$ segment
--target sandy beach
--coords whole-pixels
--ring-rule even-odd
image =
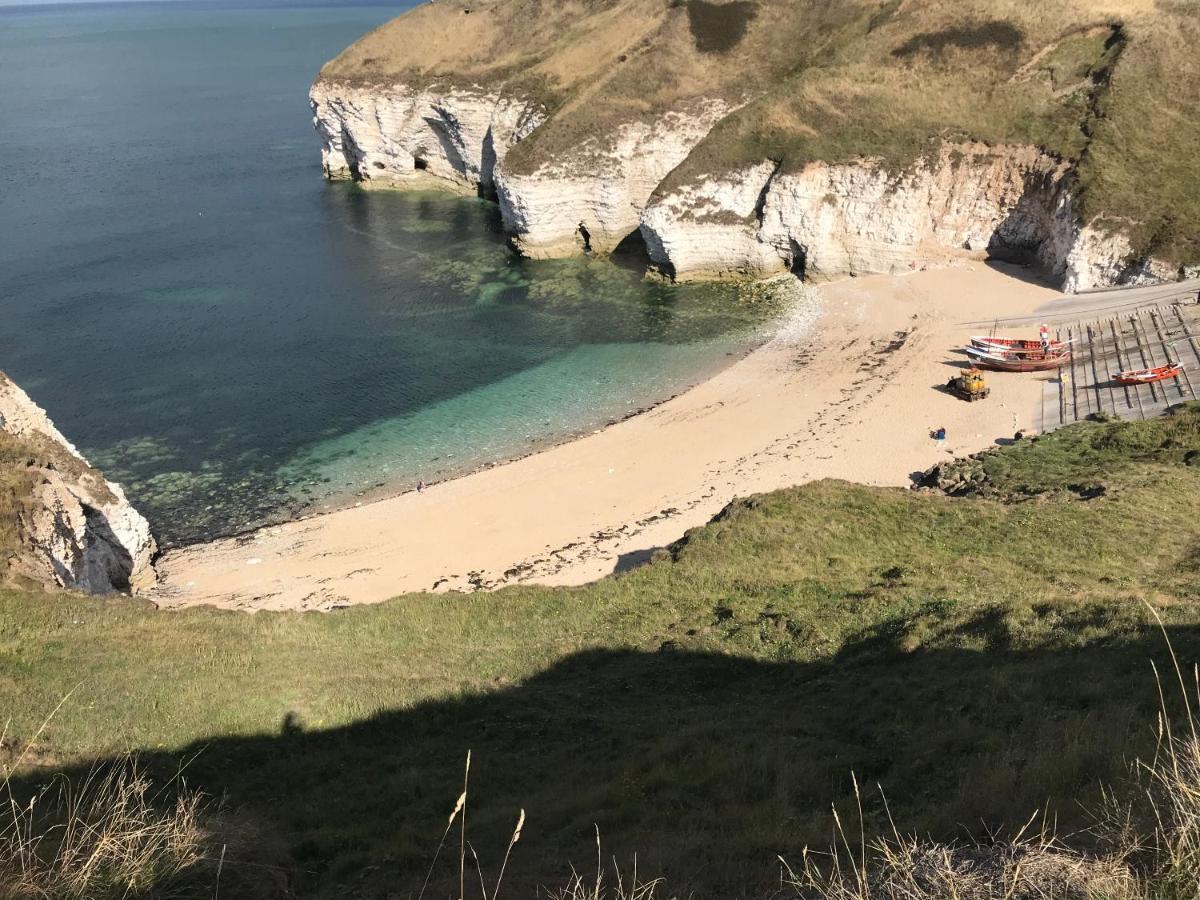
[[[990,400],[969,404],[938,390],[965,359],[953,350],[1000,319],[1008,330],[1060,295],[1015,269],[964,261],[942,269],[848,280],[809,288],[810,295],[772,341],[711,379],[655,409],[573,442],[427,489],[261,530],[250,535],[172,551],[159,560],[160,585],[149,597],[164,608],[206,604],[242,609],[329,609],[348,604],[378,602],[405,592],[489,589],[513,583],[580,584],[630,566],[712,517],[733,498],[827,477],[878,485],[908,485],[911,475],[949,457],[977,451],[1031,426],[1047,374],[990,374]],[[930,439],[929,431],[940,426],[948,430],[943,446]]]

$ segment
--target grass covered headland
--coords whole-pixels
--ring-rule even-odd
[[[1200,111],[1200,15],[1194,0],[866,0],[485,0],[467,3],[427,2],[359,40],[323,68],[320,79],[349,84],[480,87],[541,102],[549,113],[547,120],[509,153],[503,166],[516,174],[530,174],[549,162],[593,172],[595,154],[612,146],[622,126],[722,101],[730,110],[659,190],[774,159],[786,173],[816,162],[841,163],[870,158],[895,171],[909,168],[946,141],[1033,145],[1073,165],[1075,202],[1083,222],[1126,232],[1135,250],[1170,262],[1195,264],[1200,257]]]
[[[76,809],[100,817],[94,804],[54,802],[62,785],[79,786],[91,771],[108,791],[131,791],[139,828],[112,823],[73,835],[120,832],[135,857],[154,834],[175,853],[125,894],[50,892],[55,896],[155,896],[154,885],[172,885],[172,896],[249,896],[417,897],[463,782],[464,759],[471,750],[467,835],[492,884],[520,809],[527,817],[500,894],[521,897],[595,868],[595,825],[609,854],[664,882],[660,894],[757,898],[780,888],[780,854],[800,872],[804,847],[829,847],[836,803],[851,846],[900,831],[939,841],[984,841],[1013,834],[1036,814],[1054,822],[1076,852],[1110,853],[1094,825],[1106,786],[1132,808],[1132,830],[1153,839],[1156,829],[1131,762],[1154,757],[1159,699],[1151,663],[1158,664],[1171,714],[1185,713],[1164,637],[1146,604],[1156,610],[1185,668],[1200,654],[1200,407],[1146,423],[1085,423],[948,466],[928,477],[929,490],[880,489],[826,481],[741,501],[645,568],[577,589],[512,588],[494,594],[402,597],[387,604],[329,613],[159,612],[137,601],[12,592],[0,594],[0,705],[9,721],[4,743],[15,810],[50,782],[32,822],[0,824],[1,874],[15,885],[13,827],[28,837]],[[459,896],[459,819],[433,871],[429,896]],[[1162,848],[1122,854],[1119,865],[1167,884]],[[51,831],[22,869],[55,854],[62,832]],[[468,849],[468,897],[480,891]],[[912,893],[834,893],[828,896],[925,896]],[[191,834],[187,852],[163,836]],[[178,888],[189,871],[207,887]]]

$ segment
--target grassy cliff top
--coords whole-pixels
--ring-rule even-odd
[[[946,839],[1019,828],[1035,809],[1048,809],[1066,830],[1087,824],[1102,781],[1123,791],[1130,756],[1151,749],[1158,698],[1149,660],[1170,672],[1165,643],[1142,601],[1158,609],[1185,666],[1200,658],[1200,407],[1147,423],[1086,423],[952,465],[937,480],[957,495],[822,482],[743,500],[646,567],[574,590],[519,587],[489,595],[411,595],[387,604],[328,613],[161,612],[144,602],[0,592],[0,704],[9,723],[0,759],[37,735],[32,758],[54,770],[132,749],[168,779],[184,760],[188,784],[227,801],[230,814],[257,825],[282,845],[296,897],[416,895],[462,782],[463,758],[472,750],[469,836],[493,877],[519,808],[529,816],[509,867],[508,896],[521,896],[595,863],[595,822],[608,852],[628,864],[636,852],[642,876],[667,875],[672,896],[759,896],[778,886],[777,852],[796,862],[803,847],[828,844],[830,802],[854,807],[852,772],[863,786],[867,836],[891,832],[880,783],[899,827]],[[457,890],[457,860],[443,855],[430,896]],[[20,797],[46,774],[26,770],[15,789]],[[73,687],[74,693],[39,735],[45,717]]]
[[[708,99],[739,105],[677,171],[666,188],[770,158],[792,171],[815,161],[838,162],[874,157],[897,169],[913,164],[942,139],[1035,145],[1078,165],[1083,214],[1129,230],[1138,248],[1178,261],[1200,259],[1200,62],[1200,20],[1194,0],[1072,0],[1038,4],[1012,0],[542,0],[435,1],[397,18],[360,40],[323,69],[321,78],[361,84],[446,83],[492,87],[539,100],[552,112],[548,121],[510,154],[505,166],[527,172],[577,151],[592,138],[601,148],[623,122],[653,119],[670,110],[689,112]]]

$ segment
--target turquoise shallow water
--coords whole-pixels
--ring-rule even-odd
[[[715,286],[668,286],[646,281],[636,266],[584,260],[534,263],[513,258],[505,244],[494,205],[441,195],[372,193],[323,182],[306,100],[307,86],[321,62],[399,8],[173,3],[0,10],[0,287],[0,363],[96,462],[121,481],[167,543],[192,541],[357,498],[463,472],[596,427],[672,395],[717,369],[756,340],[775,308],[759,291]]]

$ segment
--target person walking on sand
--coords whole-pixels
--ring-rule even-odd
[[[426,485],[423,480],[419,480],[417,486],[417,492],[422,495],[426,489]]]

